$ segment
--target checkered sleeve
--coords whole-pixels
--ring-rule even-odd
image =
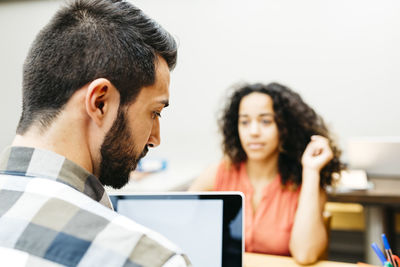
[[[39,257],[37,257],[26,252],[10,248],[0,247],[0,260],[1,266],[25,267],[35,266],[48,267],[60,267],[63,265],[61,265]]]
[[[192,265],[190,263],[186,256],[182,255],[175,255],[167,261],[162,267],[188,267]]]
[[[8,176],[0,177],[0,246],[12,249],[9,259],[13,264],[3,266],[72,266],[89,267],[93,266],[144,267],[186,267],[191,266],[185,255],[181,255],[179,249],[164,237],[105,207],[92,199],[68,186],[58,182],[38,178],[32,179],[22,177],[10,180]],[[13,263],[16,259],[18,264]],[[23,256],[12,256],[18,254]]]

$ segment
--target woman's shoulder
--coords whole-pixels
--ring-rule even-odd
[[[228,159],[227,158],[223,158],[218,162],[213,164],[206,168],[203,174],[209,176],[218,177],[226,175],[237,171],[237,169],[233,163]]]
[[[216,190],[236,190],[243,187],[243,173],[245,173],[243,168],[245,163],[234,164],[229,160],[223,159],[219,164],[216,174],[215,182],[215,186]]]
[[[240,176],[240,169],[242,165],[236,165],[231,162],[228,158],[223,158],[218,162],[211,164],[205,168],[203,172],[197,177],[189,188],[189,191],[206,191],[221,190],[225,188],[230,184],[234,182],[236,177]]]

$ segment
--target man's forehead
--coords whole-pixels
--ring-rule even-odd
[[[154,83],[150,85],[141,88],[137,98],[141,104],[147,103],[148,104],[155,105],[157,104],[167,106],[169,105],[169,85],[170,73],[166,61],[163,59],[157,61],[156,65],[156,70]]]
[[[154,86],[151,86],[147,87],[143,87],[137,97],[137,101],[134,101],[143,104],[145,103],[153,105],[158,104],[169,105],[169,92],[168,88],[158,88]]]

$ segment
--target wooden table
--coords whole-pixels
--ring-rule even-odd
[[[245,253],[244,258],[244,267],[264,267],[268,266],[275,267],[303,267],[305,266],[297,264],[291,257],[280,256],[261,254],[249,253]],[[319,267],[355,267],[358,265],[356,264],[344,263],[340,262],[326,261],[319,261],[312,265],[306,265],[310,267],[312,266]]]
[[[373,189],[357,191],[347,191],[349,192],[333,191],[328,193],[328,201],[333,202],[356,203],[361,203],[364,207],[366,224],[365,241],[366,262],[377,265],[380,263],[377,257],[371,248],[371,243],[375,242],[379,244],[381,240],[381,234],[386,233],[393,251],[396,251],[395,242],[395,211],[400,208],[400,177],[382,177],[372,176],[368,178],[374,185]]]

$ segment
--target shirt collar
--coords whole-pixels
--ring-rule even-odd
[[[5,149],[0,157],[0,173],[11,175],[31,177],[32,179],[37,177],[49,179],[64,183],[83,193],[91,198],[107,207],[112,209],[112,206],[108,196],[104,188],[97,177],[87,171],[83,168],[73,162],[58,154],[51,151],[28,147],[21,147],[13,146]]]

